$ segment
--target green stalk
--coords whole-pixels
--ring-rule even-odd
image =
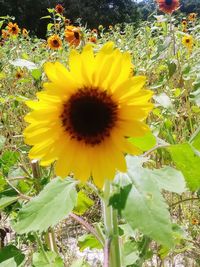
[[[44,249],[42,242],[38,236],[36,232],[35,231],[34,235],[37,242],[40,248],[42,253],[48,264],[51,264],[51,262],[48,257]]]
[[[110,240],[109,244],[111,249],[107,248],[110,253],[108,260],[108,266],[105,267],[121,267],[121,260],[120,256],[119,239],[118,228],[117,215],[117,211],[113,210],[112,206],[109,206],[109,201],[111,190],[111,185],[110,183],[107,179],[105,182],[104,191],[103,208],[104,218],[105,232],[106,236],[106,240]]]

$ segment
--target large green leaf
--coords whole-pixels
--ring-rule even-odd
[[[156,180],[157,183],[160,189],[164,189],[168,191],[173,192],[180,194],[184,192],[186,190],[185,187],[185,182],[183,174],[179,171],[171,167],[167,166],[166,167],[159,169],[155,169],[153,170],[149,173],[152,178],[152,179]]]
[[[64,267],[64,264],[62,260],[56,253],[52,251],[49,251],[44,253],[46,253],[46,258],[43,253],[34,253],[33,256],[33,267]]]
[[[15,262],[17,267],[18,266],[24,261],[25,255],[16,247],[12,245],[8,245],[0,250],[0,266],[10,266],[8,265],[4,265],[5,261],[7,262],[8,259],[8,263],[11,262],[11,263]],[[16,265],[11,265],[14,266]]]
[[[20,234],[25,233],[32,231],[39,231],[41,232],[47,230],[51,226],[53,226],[63,219],[71,212],[74,207],[76,203],[77,194],[75,188],[75,182],[71,180],[67,179],[63,180],[59,178],[55,178],[41,191],[39,195],[34,198],[20,210],[17,223],[14,225],[14,229]]]
[[[0,210],[1,210],[13,203],[17,201],[18,199],[18,197],[17,196],[13,197],[5,197],[7,196],[0,198]]]
[[[168,148],[169,153],[170,152],[172,159],[179,170],[181,170],[186,180],[187,185],[188,187],[191,191],[195,191],[199,189],[200,187],[200,158],[195,152],[192,148],[190,144],[186,143],[183,144],[173,145]]]
[[[150,237],[160,243],[170,247],[173,245],[172,231],[172,227],[170,219],[170,215],[168,211],[168,207],[164,200],[159,187],[155,179],[154,179],[148,174],[148,170],[144,170],[138,162],[138,158],[136,157],[127,156],[128,176],[133,184],[132,188],[128,196],[125,208],[123,212],[122,211],[123,216],[133,229],[138,229],[144,234]],[[152,174],[150,169],[149,174]]]

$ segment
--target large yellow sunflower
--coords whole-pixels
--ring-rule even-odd
[[[44,84],[44,91],[37,93],[38,101],[28,101],[27,104],[33,111],[28,114],[24,119],[30,124],[24,131],[25,142],[33,146],[29,153],[30,159],[39,159],[41,165],[46,166],[56,161],[55,171],[58,176],[65,177],[72,172],[76,178],[85,181],[92,176],[96,185],[101,188],[105,179],[113,179],[117,170],[124,172],[126,171],[126,163],[124,157],[124,153],[129,153],[134,155],[142,153],[138,148],[129,143],[128,137],[140,137],[144,135],[149,131],[149,127],[143,122],[152,108],[152,104],[149,101],[152,95],[151,91],[143,89],[146,80],[144,76],[140,76],[130,77],[131,58],[129,53],[121,53],[118,49],[114,49],[114,44],[108,41],[95,56],[93,52],[92,45],[87,44],[80,55],[76,50],[72,50],[69,57],[69,70],[58,62],[54,63],[46,63],[45,67],[45,71],[50,81]]]

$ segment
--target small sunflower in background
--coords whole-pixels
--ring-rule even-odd
[[[88,41],[92,43],[95,43],[96,45],[97,41],[97,38],[94,36],[92,36],[88,38]]]
[[[18,69],[15,75],[16,79],[20,79],[24,76],[24,72],[23,71],[19,69],[19,71]]]
[[[109,30],[112,31],[113,30],[113,26],[111,25],[109,25]]]
[[[55,169],[55,173],[59,176],[64,178],[72,172],[75,177],[84,182],[92,177],[96,185],[101,189],[106,179],[113,179],[117,171],[125,172],[127,168],[124,153],[137,155],[143,152],[128,141],[128,137],[141,137],[147,134],[150,130],[144,121],[153,107],[150,101],[153,93],[149,90],[144,89],[147,77],[141,76],[130,77],[130,70],[132,66],[130,53],[126,52],[122,53],[119,49],[114,49],[114,43],[108,41],[95,56],[92,45],[88,44],[84,47],[82,52],[78,53],[74,48],[70,53],[69,58],[69,69],[59,62],[51,63],[46,63],[44,69],[50,81],[44,84],[45,89],[41,92],[37,93],[38,101],[27,101],[27,105],[33,110],[24,119],[30,124],[24,131],[25,142],[33,146],[28,154],[31,159],[39,159],[42,166],[47,166],[56,161]]]
[[[190,52],[192,49],[194,44],[194,40],[192,36],[191,35],[187,35],[183,37],[182,39],[182,43]]]
[[[192,222],[191,220],[192,225],[198,225],[199,224],[199,220],[195,218],[192,218]]]
[[[99,25],[98,27],[99,31],[102,31],[104,29],[103,25]]]
[[[71,20],[66,18],[65,18],[64,23],[67,27],[68,26],[71,24]]]
[[[94,29],[91,30],[92,33],[96,35],[98,35],[98,30],[94,28]]]
[[[182,19],[181,25],[184,27],[187,27],[187,20],[186,19]]]
[[[79,28],[74,26],[66,26],[65,31],[65,38],[69,44],[70,45],[78,46],[80,44],[81,38],[81,33]]]
[[[164,13],[171,14],[180,7],[180,5],[179,0],[156,0],[160,10],[164,12]]]
[[[2,38],[5,40],[9,38],[10,36],[10,32],[9,34],[8,30],[2,29]]]
[[[18,23],[14,23],[14,24],[11,22],[9,22],[9,24],[7,26],[8,31],[11,35],[16,36],[20,33],[20,30],[18,25],[16,24]]]
[[[188,16],[188,20],[192,22],[194,22],[196,20],[197,14],[195,13],[190,13]]]
[[[55,34],[55,35],[50,36],[47,40],[47,41],[49,48],[54,49],[52,50],[57,50],[61,48],[62,46],[62,41],[59,36]]]
[[[28,33],[27,29],[23,28],[22,31],[23,38],[24,36],[25,38],[28,37]]]
[[[60,14],[63,14],[64,10],[64,8],[61,4],[57,4],[55,8],[55,11]]]

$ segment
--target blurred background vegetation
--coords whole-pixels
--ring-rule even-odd
[[[133,23],[137,26],[141,20],[146,20],[152,13],[156,14],[157,12],[156,6],[154,0],[92,0],[64,0],[60,1],[56,0],[17,0],[0,0],[0,16],[5,16],[8,14],[15,17],[16,22],[18,23],[20,27],[26,27],[31,33],[36,35],[39,37],[45,37],[47,21],[39,19],[42,17],[48,15],[47,8],[53,8],[58,3],[63,5],[65,9],[64,15],[68,18],[75,24],[76,24],[77,19],[81,18],[81,24],[91,28],[97,28],[101,23],[105,27],[119,23]],[[179,10],[186,14],[193,12],[200,14],[200,1],[194,0],[181,0],[181,9]]]

